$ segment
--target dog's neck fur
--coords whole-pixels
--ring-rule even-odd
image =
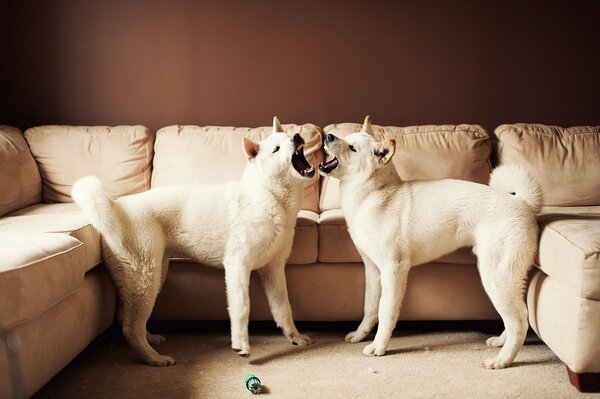
[[[266,176],[258,171],[254,165],[249,164],[244,171],[241,181],[241,191],[256,195],[257,190],[261,190],[268,195],[272,197],[277,204],[286,209],[297,213],[301,205],[301,196],[303,188],[303,181],[286,176],[276,179],[277,184],[273,184],[273,177]]]
[[[365,199],[370,195],[376,192],[388,191],[392,192],[396,190],[401,186],[403,182],[396,170],[391,163],[384,167],[376,169],[370,175],[364,175],[364,179],[340,179],[341,204],[343,209],[355,209]]]

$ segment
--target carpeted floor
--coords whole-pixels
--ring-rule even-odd
[[[231,348],[227,330],[191,330],[165,333],[168,342],[159,345],[159,352],[174,356],[179,363],[169,368],[154,368],[141,364],[118,332],[107,334],[87,349],[38,393],[37,398],[248,398],[253,395],[244,388],[244,376],[251,372],[261,379],[265,388],[262,396],[273,398],[462,398],[553,398],[600,397],[600,394],[579,394],[569,383],[564,364],[532,333],[512,368],[492,371],[484,369],[481,364],[484,359],[494,356],[498,349],[486,347],[484,341],[487,336],[479,332],[455,330],[444,331],[402,330],[394,335],[386,356],[379,358],[368,358],[361,354],[364,343],[350,344],[343,342],[346,329],[303,329],[315,342],[306,348],[293,347],[278,331],[271,328],[251,332],[252,355],[247,358],[240,357]]]

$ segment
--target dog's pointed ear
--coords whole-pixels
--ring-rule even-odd
[[[284,130],[277,116],[274,116],[273,121],[273,133],[280,132],[284,132]]]
[[[371,122],[371,116],[369,115],[367,115],[364,120],[361,130],[361,132],[364,132],[372,136],[374,136],[374,133]]]
[[[259,149],[259,144],[255,142],[249,138],[245,137],[243,140],[243,147],[248,160],[252,161],[258,155]]]
[[[387,139],[382,141],[375,144],[374,149],[374,155],[378,158],[378,162],[384,165],[388,164],[392,158],[396,150],[396,141],[393,139]]]

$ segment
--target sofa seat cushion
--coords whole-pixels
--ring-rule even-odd
[[[523,165],[533,172],[542,186],[544,197],[544,204],[558,206],[579,206],[600,205],[600,126],[583,126],[566,128],[536,124],[508,124],[499,126],[495,131],[498,141],[496,148],[496,157],[500,163],[510,163]]]
[[[341,209],[331,209],[323,212],[319,216],[318,223],[319,253],[318,258],[320,262],[332,263],[363,262],[353,242],[348,231],[343,213]],[[434,261],[435,263],[457,264],[466,264],[477,265],[477,257],[472,253],[471,248],[461,248]]]
[[[555,280],[568,285],[580,298],[600,300],[600,206],[591,206],[589,207],[545,207],[539,218],[540,230],[540,238],[538,258],[535,265]]]
[[[157,132],[151,184],[153,188],[167,185],[197,183],[216,183],[236,181],[240,179],[247,164],[247,159],[242,148],[242,139],[247,137],[257,141],[264,139],[272,133],[272,127],[247,128],[234,127],[175,125],[162,128]],[[321,131],[317,126],[310,124],[297,125],[293,124],[286,124],[282,126],[289,136],[299,132],[305,141],[304,153],[308,161],[316,168],[323,159]],[[303,209],[319,211],[319,177],[317,172],[312,179],[306,182],[302,204]]]
[[[42,203],[36,204],[26,207],[20,209],[12,212],[5,216],[14,216],[33,215],[50,214],[65,213],[69,213],[80,210],[77,204],[73,202],[66,203],[58,203],[50,204]]]
[[[311,264],[317,262],[318,254],[318,231],[317,226],[318,214],[312,211],[305,210],[301,210],[298,215],[292,251],[288,260],[287,264]]]
[[[29,232],[25,233],[5,232],[0,232],[0,304],[0,322],[6,329],[22,321],[34,318],[67,296],[74,292],[84,279],[85,273],[85,254],[84,245],[77,239],[66,234]]]
[[[82,266],[86,272],[102,262],[101,256],[100,237],[98,233],[89,223],[82,212],[73,202],[66,204],[41,204],[28,207],[12,213],[5,217],[0,219],[0,232],[24,234],[31,233],[61,233],[66,234],[76,239],[83,244],[82,253],[83,253]]]
[[[317,220],[319,215],[313,211],[301,210],[298,215],[295,231],[293,247],[287,262],[289,264],[312,264],[317,262],[318,252],[318,239]],[[174,261],[186,263],[187,262],[194,262],[194,260],[180,254],[175,254],[170,258]]]
[[[76,180],[87,175],[94,175],[102,181],[106,193],[114,198],[130,194],[138,193],[149,189],[153,151],[153,136],[147,127],[141,126],[41,126],[28,129],[24,134],[33,155],[38,165],[42,180],[42,196],[45,203],[71,202],[71,187]]]
[[[396,153],[392,159],[393,164],[402,179],[406,181],[415,180],[426,180],[446,178],[454,178],[487,184],[490,176],[490,157],[491,148],[488,134],[481,126],[463,124],[461,125],[430,125],[403,127],[373,125],[374,134],[380,138],[390,138],[396,140]],[[322,210],[340,208],[339,180],[329,177],[323,177],[320,204]],[[324,128],[323,135],[332,134],[341,138],[361,130],[361,125],[354,123],[331,124]]]
[[[0,217],[14,210],[22,208],[41,201],[41,181],[39,172],[36,163],[20,130],[16,128],[0,124]]]

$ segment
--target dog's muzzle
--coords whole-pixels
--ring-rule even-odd
[[[295,151],[292,155],[291,161],[294,168],[302,177],[311,178],[314,176],[315,172],[314,168],[306,159],[304,155],[304,150],[303,150],[305,142],[303,138],[297,133],[293,136],[292,141],[294,144]]]
[[[328,174],[332,172],[339,165],[339,161],[337,157],[333,156],[328,146],[331,143],[335,142],[337,139],[337,137],[331,134],[327,134],[325,138],[324,149],[326,153],[330,154],[334,157],[330,160],[319,164],[319,171],[323,174]]]

